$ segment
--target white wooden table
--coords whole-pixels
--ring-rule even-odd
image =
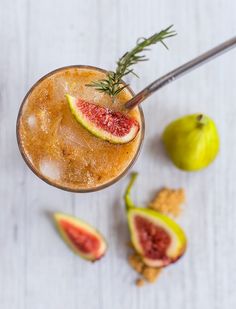
[[[149,55],[151,60],[137,68],[141,78],[129,80],[137,91],[157,77],[235,34],[236,30],[235,14],[236,4],[235,0],[184,0],[180,1],[160,0],[135,1],[117,0],[58,1],[1,0],[0,5],[0,246],[0,309],[7,309],[112,309],[139,309],[144,308],[159,309],[236,309],[236,129],[236,50],[232,51],[170,85],[152,97],[143,105],[146,119],[146,138],[142,152],[134,168],[141,173],[133,197],[140,203],[145,203],[154,191],[164,185],[186,188],[188,201],[181,221],[188,235],[189,244],[186,256],[174,266],[165,270],[157,283],[140,289],[133,284],[136,276],[127,263],[127,252],[126,243],[128,236],[121,195],[127,182],[127,177],[111,187],[98,193],[84,194],[75,194],[64,192],[49,186],[36,177],[25,165],[17,148],[15,133],[15,122],[21,100],[31,85],[44,74],[58,67],[73,64],[91,64],[112,70],[117,58],[134,45],[136,38],[149,35],[173,23],[179,35],[169,41],[170,52],[161,46],[155,47]],[[166,159],[160,140],[160,134],[167,123],[181,115],[194,112],[205,112],[215,119],[221,135],[221,152],[215,163],[207,169],[198,173],[185,173],[178,170]],[[79,216],[98,227],[106,236],[109,242],[109,254],[100,262],[92,265],[73,255],[59,238],[48,216],[51,211],[61,211]]]

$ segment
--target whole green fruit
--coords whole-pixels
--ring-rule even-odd
[[[219,151],[219,146],[220,144],[218,132],[215,124],[213,120],[207,116],[202,114],[194,114],[190,115],[187,115],[172,122],[166,127],[163,133],[163,140],[166,151],[173,163],[179,168],[186,171],[194,171],[202,169],[208,166],[216,157]]]

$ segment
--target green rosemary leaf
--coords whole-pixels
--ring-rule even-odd
[[[136,45],[133,49],[128,52],[124,53],[124,54],[117,62],[117,66],[115,71],[109,71],[105,79],[100,80],[91,82],[92,83],[85,85],[89,87],[94,87],[97,91],[103,92],[113,97],[115,96],[125,88],[129,85],[123,84],[122,78],[129,74],[134,74],[137,78],[138,76],[134,71],[132,67],[139,62],[148,61],[149,59],[144,55],[140,53],[150,50],[149,46],[153,45],[159,42],[167,49],[168,48],[164,41],[166,39],[175,36],[176,32],[172,30],[173,24],[165,29],[159,32],[154,34],[148,38],[138,38]]]

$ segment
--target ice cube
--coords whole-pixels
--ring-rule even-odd
[[[42,174],[44,176],[51,179],[55,180],[59,180],[61,172],[59,163],[50,159],[44,158],[46,159],[41,160],[40,165],[40,171]]]
[[[84,148],[88,148],[92,151],[93,150],[92,148],[82,135],[83,134],[79,134],[71,128],[69,126],[63,125],[62,121],[58,128],[58,137],[62,139],[64,143],[72,145],[77,146]]]
[[[69,92],[69,85],[68,81],[61,77],[55,77],[54,80],[54,84],[53,82],[54,88],[54,99],[58,102],[65,99],[65,94]]]
[[[98,91],[97,91],[93,93],[93,101],[96,102],[101,102],[99,101],[103,100],[104,96],[104,93],[102,93]]]
[[[107,97],[109,96],[105,96],[105,94],[96,90],[95,89],[91,87],[87,87],[86,85],[83,85],[80,90],[79,97],[89,102],[98,103],[101,105],[106,105]]]
[[[27,122],[30,128],[32,129],[36,127],[36,117],[34,115],[30,115],[27,120]]]

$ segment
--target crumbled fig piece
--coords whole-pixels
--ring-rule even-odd
[[[149,207],[153,209],[166,215],[171,215],[174,217],[178,217],[182,211],[181,205],[185,202],[185,193],[184,189],[176,189],[162,188],[155,197],[153,201],[149,204]]]
[[[137,287],[142,287],[145,283],[144,279],[140,278],[138,278],[135,283]]]
[[[162,270],[162,268],[159,268],[149,267],[144,264],[141,258],[137,253],[134,253],[129,256],[129,263],[134,270],[138,273],[142,275],[142,279],[144,280],[144,278],[147,282],[152,283],[156,281]],[[136,284],[137,285],[137,281],[140,279],[137,279]],[[140,285],[139,285],[138,286],[142,286]]]
[[[156,268],[145,266],[143,269],[142,274],[146,281],[148,281],[150,283],[154,283],[160,274],[162,270],[162,268]]]
[[[129,263],[134,270],[139,273],[142,274],[143,269],[145,265],[144,264],[141,258],[138,254],[134,253],[130,255],[128,259]]]

